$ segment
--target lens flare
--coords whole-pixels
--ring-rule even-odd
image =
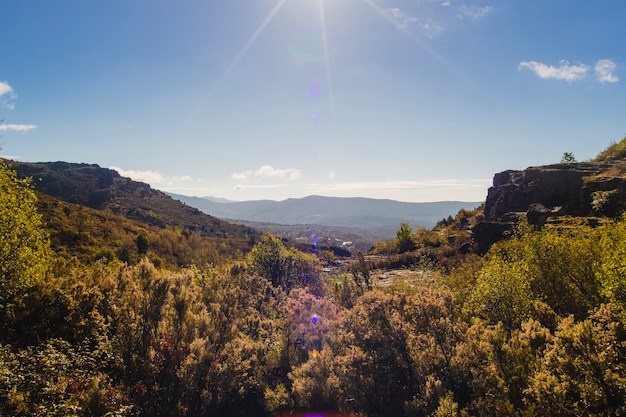
[[[322,87],[319,83],[314,81],[315,82],[310,83],[309,87],[308,88],[308,93],[309,97],[313,100],[317,100],[321,97],[322,93]]]

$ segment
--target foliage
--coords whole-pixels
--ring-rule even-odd
[[[4,318],[11,310],[13,306],[28,289],[43,279],[49,264],[49,240],[41,218],[36,209],[36,196],[30,186],[30,180],[17,178],[16,174],[0,159],[0,318]]]
[[[133,407],[127,404],[122,392],[112,385],[111,378],[103,372],[103,358],[95,352],[79,352],[68,343],[58,339],[52,339],[41,345],[15,351],[6,346],[0,346],[0,414],[18,416],[65,416],[102,415],[130,416]]]
[[[502,322],[507,330],[511,330],[520,326],[522,322],[531,316],[532,296],[530,285],[526,275],[524,262],[509,262],[499,257],[494,257],[485,265],[481,271],[468,303],[473,313],[493,323]]]
[[[374,247],[369,250],[369,253],[373,254],[384,255],[389,255],[397,253],[398,249],[395,239],[388,240],[379,240],[375,243]]]
[[[592,200],[591,205],[594,212],[600,215],[607,215],[612,216],[619,212],[620,207],[619,194],[619,189],[611,189],[613,190],[598,191],[592,192]]]
[[[292,248],[287,248],[279,238],[268,233],[264,235],[258,243],[256,243],[247,256],[247,260],[250,266],[251,272],[255,273],[270,280],[273,285],[277,287],[281,287],[288,291],[293,288],[308,285],[317,286],[319,282],[320,265],[317,256],[310,254],[306,254]]]
[[[412,226],[408,223],[404,222],[401,223],[399,228],[396,232],[395,238],[397,247],[398,253],[402,253],[414,250],[417,247],[413,239]]]
[[[543,309],[542,305],[562,316],[574,314],[578,317],[584,317],[590,309],[597,307],[601,301],[600,287],[594,272],[598,264],[597,234],[587,227],[581,226],[579,230],[569,235],[546,229],[536,232],[531,231],[527,228],[520,228],[514,238],[497,244],[493,246],[470,297],[468,308],[475,314],[495,323],[501,320],[509,330],[517,327],[525,320],[540,313],[537,308]]]
[[[571,152],[564,152],[561,159],[561,163],[568,164],[572,163],[576,163],[577,161],[573,153]]]
[[[444,243],[446,240],[443,234],[439,232],[432,230],[428,230],[422,227],[418,227],[415,238],[418,244],[424,246],[428,246],[435,247],[439,246]]]
[[[364,412],[367,416],[400,416],[415,412],[422,413],[435,410],[439,396],[445,394],[437,386],[453,386],[457,381],[455,370],[452,364],[456,344],[464,332],[464,324],[454,315],[452,299],[445,293],[430,293],[411,296],[387,294],[377,291],[371,291],[359,298],[356,305],[339,320],[318,360],[314,362],[310,361],[297,368],[292,374],[294,394],[301,405],[314,408],[337,405],[341,408]]]
[[[598,245],[599,262],[594,270],[597,278],[601,285],[601,292],[620,314],[624,323],[626,323],[626,241],[623,236],[626,236],[626,216],[613,225],[609,225],[600,229],[600,237]]]
[[[464,209],[460,209],[454,217],[450,215],[446,218],[439,221],[435,226],[433,230],[441,231],[447,229],[452,231],[456,231],[464,229],[471,222],[478,219],[482,219],[483,215],[484,208],[484,204],[481,205],[472,210]]]
[[[620,142],[614,143],[616,142],[611,143],[608,147],[597,155],[594,160],[599,162],[604,161],[608,161],[613,160],[622,159],[626,158],[626,136]]]
[[[216,264],[232,260],[251,247],[249,239],[239,238],[211,238],[202,236],[201,233],[168,226],[163,228],[134,221],[107,211],[103,211],[65,202],[45,195],[40,195],[39,206],[44,219],[50,230],[51,247],[59,255],[65,258],[76,257],[82,262],[89,264],[104,258],[110,261],[120,260],[134,265],[146,257],[157,266],[174,269],[182,266]]]
[[[542,415],[587,415],[591,416],[624,415],[626,409],[626,332],[622,325],[616,318],[608,305],[603,305],[587,319],[581,322],[575,322],[572,316],[562,320],[552,342],[540,361],[539,369],[532,377],[527,392],[532,401],[537,402],[537,412]]]

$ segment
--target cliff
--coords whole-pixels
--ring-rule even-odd
[[[484,221],[476,224],[472,229],[474,241],[478,251],[484,253],[492,243],[509,235],[517,222],[524,217],[535,227],[542,227],[545,223],[556,222],[556,217],[565,216],[584,218],[591,224],[596,223],[604,218],[613,218],[626,211],[626,159],[593,162],[567,163],[528,168],[522,171],[510,170],[495,174],[492,187],[489,188],[484,209]]]

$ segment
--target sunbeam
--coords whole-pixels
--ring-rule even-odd
[[[220,77],[210,92],[209,92],[208,98],[217,90],[223,81],[238,64],[248,50],[255,42],[264,30],[287,0],[278,0],[275,6],[250,38],[246,44]]]
[[[328,46],[327,32],[326,27],[325,14],[323,2],[325,0],[318,0],[319,15],[324,57],[326,77],[328,87],[329,95],[329,101],[331,116],[331,120],[334,120],[335,116],[334,105],[334,98],[333,89],[331,68],[330,63],[330,56]]]
[[[229,76],[232,71],[239,63],[253,44],[255,43],[258,38],[273,19],[278,12],[286,2],[288,0],[278,0],[275,6],[265,18],[244,46],[239,52],[230,64],[222,74],[198,106],[194,112],[190,115],[189,119],[193,119],[200,111],[218,89],[226,78]]]
[[[448,62],[447,60],[437,53],[429,46],[408,30],[407,27],[399,23],[392,17],[371,0],[362,0],[368,5],[378,14],[394,26],[397,30],[401,32],[439,62],[450,71],[458,76],[475,89],[486,98],[490,100],[495,101],[494,97],[482,89],[480,85],[458,68]]]

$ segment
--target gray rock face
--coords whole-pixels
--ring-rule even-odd
[[[485,216],[487,221],[500,221],[510,212],[528,212],[529,207],[533,204],[540,204],[549,209],[560,207],[560,213],[575,216],[590,216],[594,210],[593,204],[595,192],[617,190],[617,200],[626,201],[626,178],[613,178],[609,180],[600,176],[603,172],[609,171],[615,163],[572,163],[570,164],[559,164],[540,167],[532,167],[522,171],[505,171],[494,175],[493,186],[488,190],[488,194],[485,204]]]
[[[524,217],[537,228],[542,227],[551,216],[565,215],[591,218],[597,216],[615,217],[626,211],[626,177],[623,173],[626,169],[626,161],[617,160],[599,163],[592,162],[560,164],[528,168],[522,171],[510,170],[495,174],[493,181],[493,186],[489,188],[484,210],[485,222],[474,226],[472,230],[474,242],[479,252],[484,252],[495,242],[509,236],[516,223]]]

